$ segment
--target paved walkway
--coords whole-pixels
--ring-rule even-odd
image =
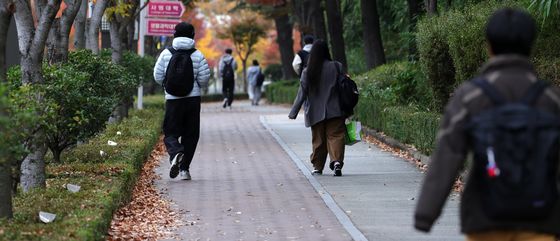
[[[412,229],[412,215],[419,186],[423,175],[411,164],[364,142],[347,148],[343,177],[334,177],[328,172],[321,176],[309,176],[310,164],[308,160],[311,149],[310,130],[304,127],[302,118],[295,121],[287,119],[288,108],[278,106],[265,106],[251,107],[248,102],[234,102],[233,110],[223,110],[219,103],[203,104],[201,123],[201,137],[195,158],[191,167],[192,181],[175,180],[168,177],[168,160],[164,158],[158,172],[163,177],[157,183],[181,210],[185,211],[185,221],[194,222],[193,225],[182,227],[176,233],[184,240],[364,240],[463,240],[458,232],[457,201],[451,201],[431,235],[420,234]]]

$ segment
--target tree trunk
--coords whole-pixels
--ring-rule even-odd
[[[306,34],[310,34],[314,32],[311,26],[311,17],[309,16],[310,2],[312,0],[303,0],[301,1],[293,1],[295,14],[297,17],[298,21],[298,25],[299,31],[301,35],[301,43],[300,43],[303,48],[304,45],[303,40],[303,36]]]
[[[50,64],[57,63],[62,61],[61,56],[60,52],[59,54],[60,49],[58,49],[59,45],[61,35],[60,34],[60,19],[55,19],[51,27],[46,45],[47,45],[47,59]]]
[[[345,69],[347,69],[347,63],[345,50],[345,46],[343,34],[343,26],[341,14],[340,0],[327,0],[326,3],[327,14],[329,34],[331,43],[331,51],[333,55],[334,60],[341,62]]]
[[[0,218],[6,218],[10,219],[13,217],[12,196],[12,168],[10,164],[9,160],[2,160],[2,164],[0,166]]]
[[[49,36],[47,54],[49,63],[54,63],[65,62],[68,56],[69,40],[69,36],[72,25],[77,14],[81,4],[81,0],[67,0],[65,2],[67,7],[63,12],[61,18],[54,21],[50,31]]]
[[[426,0],[426,8],[428,15],[433,15],[437,14],[437,0]]]
[[[74,1],[65,0],[67,7],[62,15],[60,22],[60,39],[58,47],[61,61],[66,61],[68,57],[69,45],[69,38],[72,25],[76,17],[78,12],[81,8],[82,0],[72,0]]]
[[[324,11],[321,5],[322,0],[311,0],[310,11],[310,15],[312,20],[313,32],[317,39],[322,39],[326,42],[328,42],[327,38],[327,34],[325,26],[324,15]]]
[[[29,149],[30,149],[31,153],[25,158],[21,165],[21,175],[20,179],[23,192],[27,192],[34,188],[43,188],[46,186],[45,163],[44,157],[47,151],[47,147],[44,140],[39,140],[35,139],[42,137],[42,133],[37,133],[34,137],[34,140]]]
[[[283,79],[291,79],[296,77],[295,73],[292,67],[292,62],[294,57],[293,46],[292,31],[293,27],[288,14],[283,15],[274,18],[277,32],[277,42],[279,46],[282,67]]]
[[[246,65],[247,59],[242,59],[242,67],[243,85],[243,89],[245,93],[248,93],[247,75],[246,70],[247,66]]]
[[[84,49],[86,45],[86,20],[87,16],[88,0],[81,0],[82,2],[76,18],[75,19],[74,26],[75,30],[74,35],[74,48],[77,49]]]
[[[54,18],[60,7],[61,0],[49,0],[42,10],[38,16],[37,27],[35,27],[31,7],[29,1],[15,1],[16,10],[14,14],[17,27],[19,47],[21,55],[21,62],[22,84],[34,84],[43,82],[42,70],[42,66],[43,53],[47,37]],[[21,182],[24,192],[36,187],[45,187],[45,162],[44,158],[47,148],[43,133],[39,131],[33,135],[29,144],[29,148],[30,154],[24,160],[21,167]],[[41,94],[36,95],[37,100],[40,104],[42,100]]]
[[[7,37],[12,15],[12,11],[10,9],[11,4],[6,1],[0,1],[0,82],[6,81],[6,53]],[[1,214],[0,212],[0,217],[2,217]]]
[[[380,30],[380,26],[379,15],[377,9],[377,0],[361,0],[361,4],[364,45],[365,49],[366,65],[369,70],[385,63],[385,56],[382,41]]]
[[[120,64],[122,57],[122,49],[121,38],[119,30],[119,24],[115,16],[114,15],[112,21],[110,21],[110,37],[112,52],[112,62],[116,64]]]
[[[86,48],[91,50],[95,55],[99,54],[99,29],[102,19],[104,13],[107,6],[107,0],[97,0],[93,12],[91,19],[90,19],[88,32],[86,38]]]
[[[409,33],[412,34],[416,32],[416,27],[418,19],[419,16],[422,10],[419,0],[407,0],[408,4],[409,26]],[[417,58],[417,52],[416,41],[414,37],[409,43],[409,55],[411,60],[416,60]]]

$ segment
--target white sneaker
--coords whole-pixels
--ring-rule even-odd
[[[191,176],[189,171],[187,171],[181,170],[179,174],[180,179],[183,180],[191,180]]]
[[[179,153],[181,152],[177,153],[171,162],[170,173],[170,178],[175,178],[179,172],[179,167],[182,162],[183,158],[183,153]]]

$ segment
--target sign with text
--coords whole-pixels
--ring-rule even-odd
[[[148,4],[147,17],[165,17],[180,18],[183,14],[185,10],[185,7],[181,1],[150,1]]]
[[[169,36],[173,35],[175,26],[182,21],[179,19],[146,19],[146,35],[153,36]]]

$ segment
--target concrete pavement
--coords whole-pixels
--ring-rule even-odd
[[[162,177],[157,184],[185,215],[185,220],[193,224],[182,227],[175,233],[183,240],[353,240],[460,240],[456,196],[451,201],[430,235],[418,233],[412,229],[412,215],[419,186],[423,175],[411,164],[365,143],[359,143],[346,149],[346,161],[342,177],[333,177],[328,171],[322,176],[309,176],[311,146],[310,129],[303,127],[303,114],[295,121],[287,119],[288,108],[279,106],[251,106],[246,102],[234,102],[232,110],[223,110],[219,103],[204,103],[201,119],[201,138],[191,169],[193,181],[184,181],[168,178],[168,158],[162,158],[162,165],[157,171]]]

